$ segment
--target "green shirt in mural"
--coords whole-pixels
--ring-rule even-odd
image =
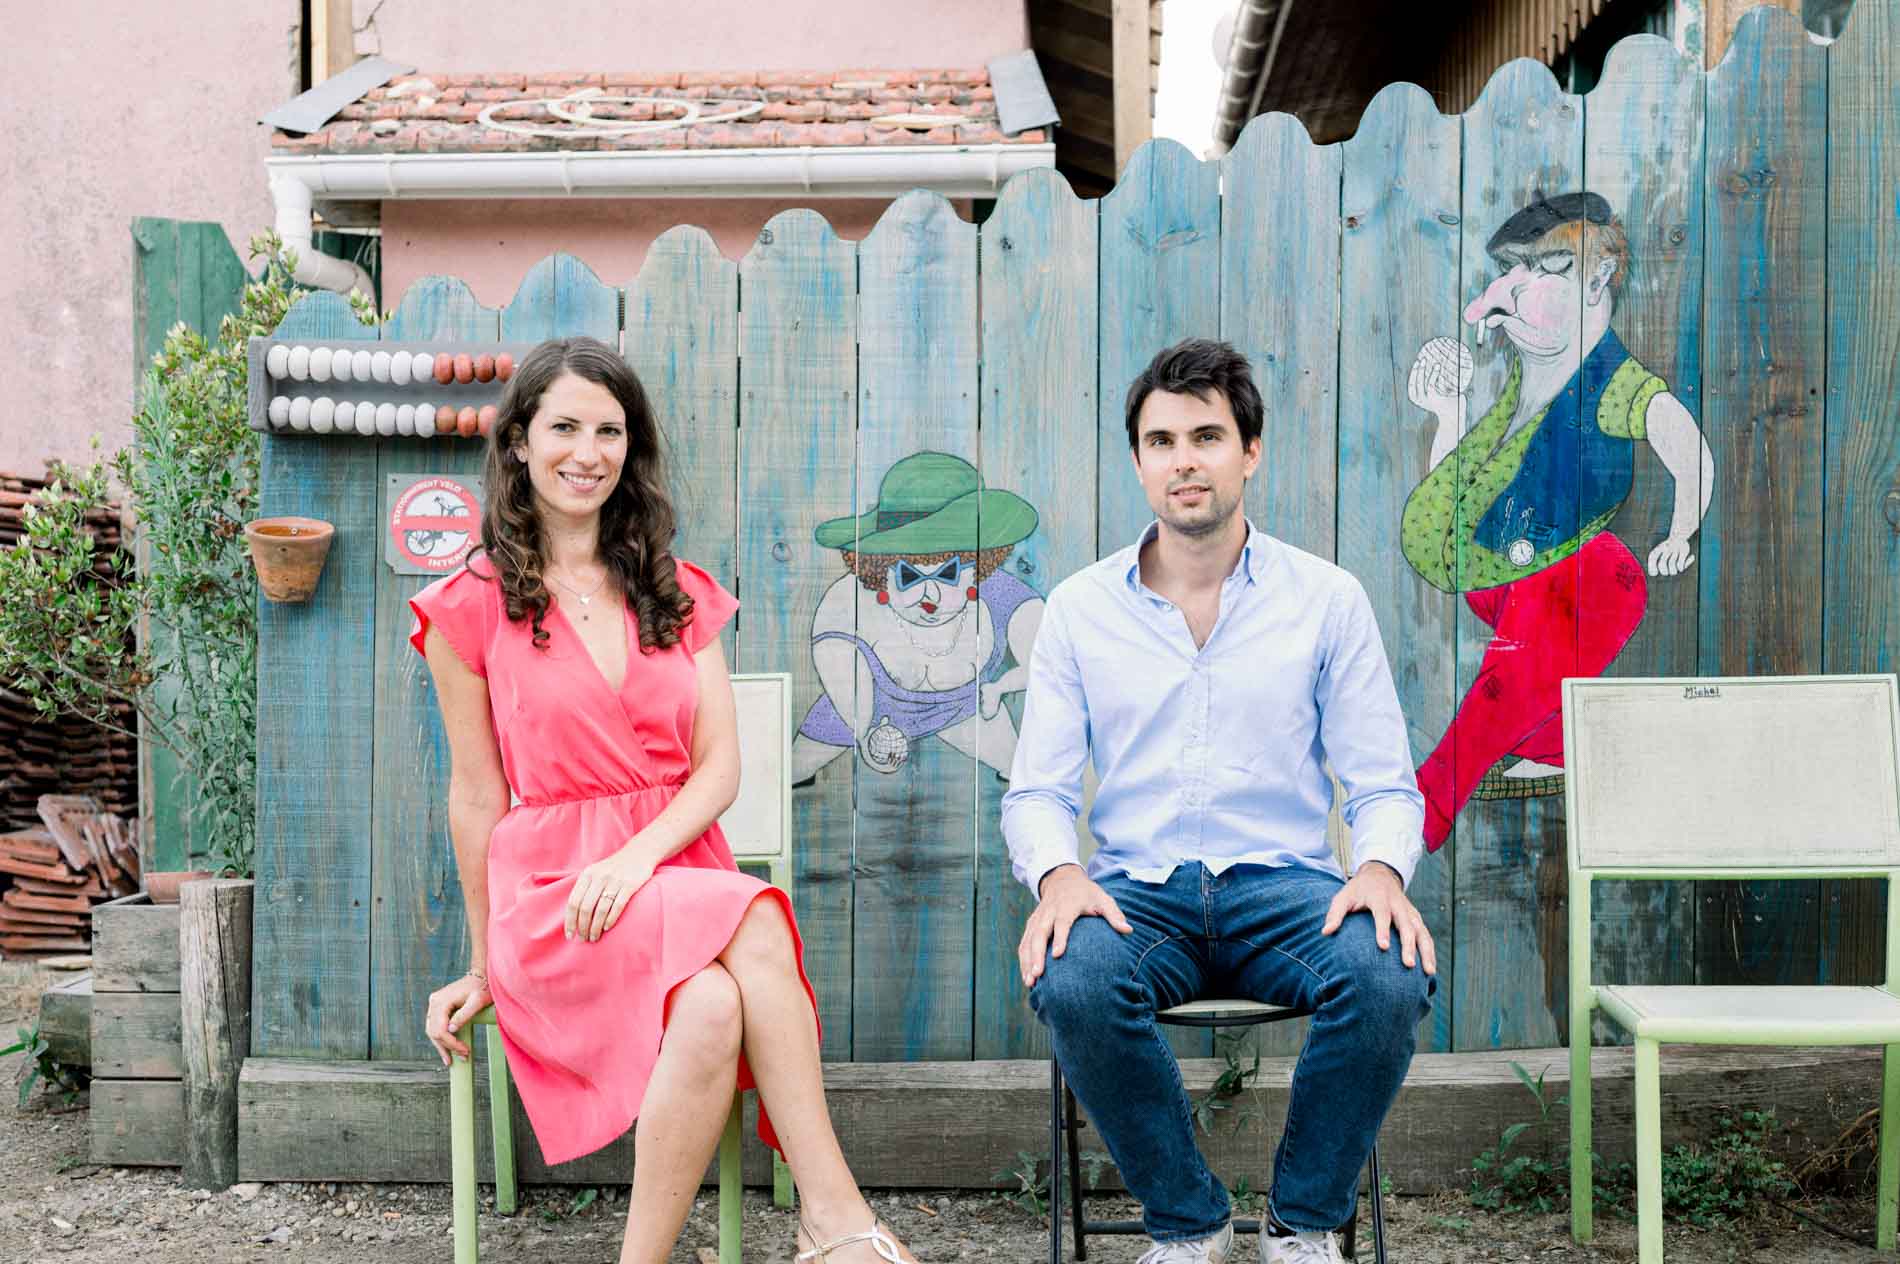
[[[1521,362],[1513,361],[1503,392],[1484,416],[1414,489],[1404,509],[1401,526],[1401,548],[1413,568],[1432,585],[1446,592],[1481,590],[1507,584],[1568,557],[1607,526],[1627,493],[1627,483],[1617,494],[1588,501],[1588,517],[1553,538],[1519,538],[1499,549],[1480,542],[1481,527],[1508,488],[1523,486],[1526,458],[1542,435],[1547,446],[1553,437],[1544,433],[1554,408],[1571,412],[1580,406],[1592,415],[1595,433],[1583,441],[1637,441],[1646,437],[1645,417],[1649,402],[1667,386],[1623,350],[1608,333],[1600,350],[1619,361],[1585,387],[1578,378],[1516,433],[1505,436],[1518,404],[1522,375]]]

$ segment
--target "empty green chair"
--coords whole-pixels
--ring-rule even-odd
[[[1600,1013],[1633,1036],[1639,1261],[1656,1264],[1662,1260],[1662,1168],[1659,1047],[1663,1042],[1795,1046],[1884,1045],[1876,1239],[1882,1252],[1894,1249],[1900,1197],[1900,888],[1900,711],[1895,676],[1862,676],[1565,680],[1562,687],[1569,865],[1572,1234],[1579,1243],[1593,1237],[1590,1049],[1593,1014]],[[1591,894],[1597,880],[1878,878],[1888,883],[1884,986],[1635,986],[1594,981],[1591,966]]]

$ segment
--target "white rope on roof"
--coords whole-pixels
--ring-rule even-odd
[[[486,127],[523,136],[567,140],[580,136],[608,137],[662,131],[698,124],[726,123],[749,117],[764,109],[765,101],[703,100],[667,97],[606,95],[601,89],[588,87],[558,98],[522,99],[492,103],[480,112],[477,122]],[[593,108],[604,105],[651,105],[657,109],[678,110],[680,117],[648,120],[605,119],[593,117]],[[567,125],[559,127],[540,125],[524,120],[497,118],[501,110],[527,109],[543,111]]]

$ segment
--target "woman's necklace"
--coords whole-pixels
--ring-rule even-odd
[[[571,585],[550,570],[546,573],[561,587],[574,596],[584,607],[590,605],[592,600],[600,591],[605,584],[608,575],[604,570],[601,577],[592,588],[584,592]]]

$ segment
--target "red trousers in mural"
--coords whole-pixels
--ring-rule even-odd
[[[1570,557],[1508,584],[1465,594],[1470,608],[1493,629],[1476,677],[1439,743],[1417,770],[1417,782],[1426,802],[1425,843],[1436,851],[1448,839],[1454,818],[1488,770],[1507,756],[1563,766],[1560,683],[1566,676],[1596,677],[1612,662],[1640,624],[1646,608],[1647,587],[1641,563],[1618,538],[1606,531],[1595,535]]]

